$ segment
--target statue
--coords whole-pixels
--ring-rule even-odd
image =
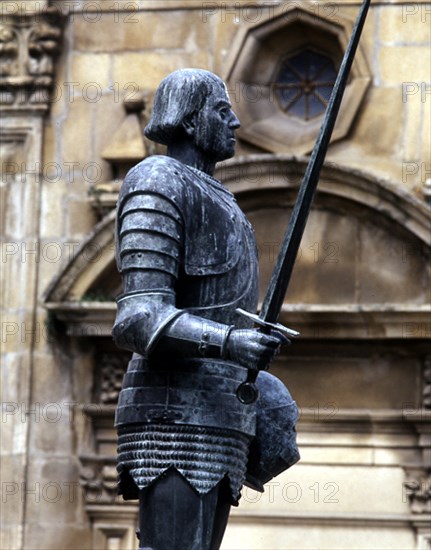
[[[117,299],[118,312],[113,331],[114,340],[119,347],[133,352],[124,381],[117,409],[119,491],[125,499],[140,499],[139,548],[150,550],[215,550],[220,547],[231,506],[238,504],[243,483],[263,492],[263,484],[299,460],[294,427],[297,417],[297,408],[285,386],[265,370],[287,338],[276,329],[260,330],[253,328],[253,321],[238,314],[237,309],[256,312],[258,296],[258,262],[253,230],[231,193],[212,176],[216,163],[234,156],[236,130],[239,126],[222,80],[210,72],[196,69],[177,70],[163,80],[156,94],[152,116],[145,130],[146,137],[167,146],[167,156],[151,156],[129,171],[119,194],[116,233],[116,257],[125,292]],[[256,380],[259,396],[242,400],[237,388],[248,379],[249,371],[260,373]]]

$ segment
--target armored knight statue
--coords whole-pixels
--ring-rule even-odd
[[[265,370],[286,339],[280,332],[255,330],[252,322],[236,313],[237,307],[255,313],[258,297],[257,252],[253,230],[231,193],[213,175],[216,163],[234,156],[236,130],[239,126],[222,80],[210,72],[196,69],[177,70],[163,80],[156,93],[152,115],[144,134],[150,139],[167,146],[167,156],[151,156],[128,172],[119,195],[116,234],[118,268],[122,276],[124,293],[117,299],[118,311],[113,331],[114,340],[119,347],[133,352],[120,394],[116,417],[119,441],[118,456],[119,490],[125,499],[140,499],[139,548],[150,550],[214,550],[220,548],[231,505],[237,505],[243,483],[263,492],[263,484],[299,460],[295,438],[296,406],[285,386]],[[259,371],[256,383],[260,394],[255,402],[245,402],[237,397],[237,387],[247,379],[249,370]]]

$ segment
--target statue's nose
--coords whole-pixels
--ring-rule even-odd
[[[240,127],[240,123],[239,120],[235,114],[235,113],[232,112],[232,119],[229,124],[229,127],[233,129],[236,129]]]

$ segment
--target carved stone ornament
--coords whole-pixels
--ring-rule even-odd
[[[100,359],[100,391],[99,400],[102,405],[112,404],[116,404],[118,400],[118,396],[122,386],[122,380],[127,362],[124,357],[119,354],[116,355],[104,353]]]
[[[55,56],[59,53],[62,30],[62,19],[58,10],[51,8],[47,8],[32,14],[22,13],[3,15],[0,19],[0,105],[3,110],[18,110],[29,109],[46,111],[51,100]]]
[[[422,400],[422,404],[423,408],[427,410],[431,410],[431,357],[427,357],[425,361],[423,372],[423,383]]]
[[[409,498],[411,512],[414,514],[431,514],[431,467],[420,469],[407,469],[406,481],[404,483],[404,494]]]
[[[121,501],[117,494],[115,458],[92,455],[80,457],[81,464],[80,477],[80,484],[84,494],[86,504],[110,504]]]

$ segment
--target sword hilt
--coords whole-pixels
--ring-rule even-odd
[[[258,370],[248,369],[247,380],[239,385],[236,391],[237,397],[242,404],[252,404],[257,400],[259,393],[256,383],[255,383],[259,372]],[[299,332],[288,328],[278,323],[271,323],[262,319],[257,315],[246,311],[237,307],[236,312],[244,317],[253,320],[256,324],[260,325],[262,331],[269,333],[274,329],[291,337],[297,337],[301,334]]]

